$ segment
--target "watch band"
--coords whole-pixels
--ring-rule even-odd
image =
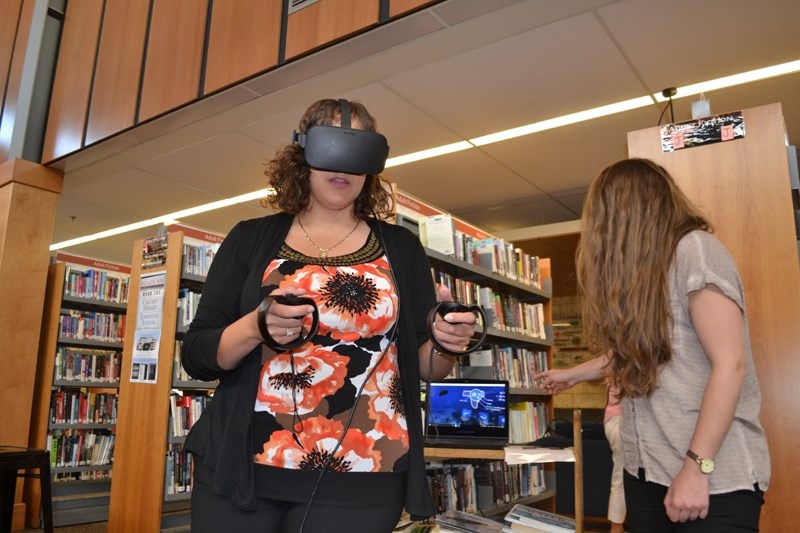
[[[697,463],[700,467],[701,472],[705,474],[709,474],[713,472],[715,468],[715,463],[713,459],[703,458],[699,456],[691,450],[687,450],[686,455],[691,459]]]

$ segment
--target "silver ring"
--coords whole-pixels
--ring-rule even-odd
[[[293,330],[291,328],[287,328],[286,335],[288,337],[292,337],[293,335]]]

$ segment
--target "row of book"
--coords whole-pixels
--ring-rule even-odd
[[[59,317],[59,334],[62,338],[108,342],[122,342],[124,339],[126,315],[122,314],[75,310],[65,310]]]
[[[57,348],[54,367],[54,380],[77,381],[96,384],[109,383],[119,383],[120,377],[121,353],[117,351],[67,347],[62,346]]]
[[[430,463],[427,472],[429,485],[438,514],[450,511],[458,511],[475,513],[527,497],[539,494],[546,489],[543,465],[534,463],[518,464],[507,464],[503,461],[485,461],[475,463]]]
[[[542,271],[539,258],[528,254],[520,248],[505,240],[489,236],[478,238],[457,229],[451,215],[445,214],[418,217],[419,237],[424,246],[444,254],[487,269],[493,272],[538,289],[542,288]]]
[[[74,297],[118,303],[127,303],[130,289],[130,275],[94,269],[81,270],[71,265],[66,265],[65,276],[64,295]]]
[[[206,277],[206,276],[220,244],[218,243],[207,243],[197,240],[198,244],[190,244],[184,241],[183,248],[183,273]]]
[[[536,338],[546,338],[546,332],[544,318],[544,307],[542,303],[531,303],[525,302],[514,296],[495,292],[491,287],[483,286],[473,282],[455,277],[448,273],[434,269],[433,274],[436,282],[447,287],[451,292],[455,301],[468,305],[479,305],[484,313],[487,326],[504,331],[512,332]]]
[[[530,443],[540,438],[545,435],[547,428],[547,405],[540,402],[527,401],[523,402],[516,402],[509,405],[509,442],[512,444],[523,444]]]
[[[108,465],[112,463],[115,435],[107,430],[56,429],[48,433],[46,443],[46,449],[50,451],[50,458],[51,468],[67,468],[83,466],[97,466]]]
[[[458,359],[452,376],[457,378],[472,377],[507,380],[511,388],[520,388],[533,389],[538,388],[538,384],[534,377],[537,373],[544,371],[549,368],[547,352],[515,347],[494,345],[489,347],[477,350],[469,354],[468,358]]]
[[[178,296],[178,311],[177,324],[180,326],[188,327],[193,319],[200,301],[201,293],[194,292],[187,288],[180,288]]]
[[[183,450],[182,445],[173,443],[169,445],[166,452],[165,467],[165,491],[167,495],[172,495],[191,492],[192,466],[192,456],[190,452]]]
[[[211,398],[203,394],[181,394],[177,392],[173,392],[170,396],[170,410],[172,429],[172,435],[176,437],[185,437],[199,418]]]
[[[54,389],[51,396],[50,421],[54,424],[116,424],[118,408],[118,395],[114,393],[96,393],[84,389],[78,390]]]

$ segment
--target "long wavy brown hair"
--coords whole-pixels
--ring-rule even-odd
[[[665,169],[650,160],[642,159],[626,159],[605,168],[592,183],[584,205],[582,221],[582,232],[576,255],[576,267],[579,293],[581,298],[584,330],[593,353],[609,353],[610,379],[619,386],[621,396],[636,397],[649,397],[658,386],[658,371],[671,357],[670,331],[672,324],[668,286],[668,271],[678,243],[683,236],[694,230],[712,231],[710,225],[691,204]]]
[[[273,208],[295,215],[305,210],[310,200],[309,165],[305,162],[303,148],[298,144],[290,144],[280,149],[268,164],[265,173],[268,179],[268,184],[275,193],[264,200]],[[372,215],[382,219],[393,213],[394,201],[389,184],[379,175],[368,175],[361,191],[354,204],[354,215],[360,219],[365,219]],[[322,99],[311,105],[306,111],[300,121],[298,131],[304,134],[311,126],[318,125],[330,126],[341,122],[341,103],[334,99]],[[377,131],[377,122],[362,103],[350,101],[352,119],[354,123],[360,123],[360,129],[373,132]]]

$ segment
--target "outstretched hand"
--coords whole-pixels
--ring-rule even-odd
[[[579,382],[572,374],[571,369],[550,369],[534,375],[534,379],[540,389],[553,394],[558,394],[575,386]]]

